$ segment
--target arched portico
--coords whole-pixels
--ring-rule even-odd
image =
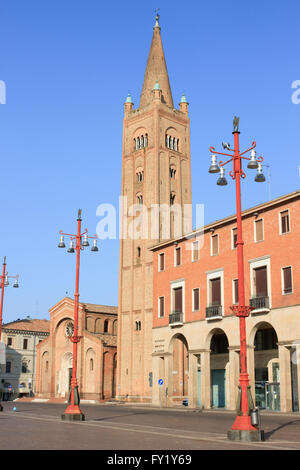
[[[61,368],[57,371],[56,384],[56,396],[67,398],[69,393],[70,387],[70,383],[72,376],[73,356],[71,352],[67,352],[62,356],[61,363]]]
[[[224,408],[228,407],[229,401],[229,353],[228,349],[229,345],[227,336],[223,330],[219,328],[215,328],[209,332],[206,343],[209,344],[210,354],[210,366],[209,370],[210,374],[210,383],[211,395],[210,406],[213,408]]]
[[[169,374],[170,379],[168,392],[169,402],[176,404],[181,404],[183,400],[188,398],[188,378],[189,372],[188,349],[188,344],[186,339],[184,335],[180,334],[175,334],[172,338],[170,342],[169,349],[170,356],[169,357],[169,366],[171,374]]]

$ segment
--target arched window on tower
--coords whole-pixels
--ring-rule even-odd
[[[166,147],[170,149],[175,151],[179,151],[179,139],[171,136],[167,134],[166,133],[165,139],[165,143]]]
[[[145,134],[140,136],[133,139],[134,145],[134,149],[137,150],[144,148],[146,148],[148,145],[148,135],[146,132]]]
[[[137,197],[137,203],[140,205],[144,204],[143,203],[143,198],[142,194],[138,194]]]
[[[170,196],[170,205],[174,205],[175,201],[175,193],[171,193]]]
[[[143,171],[139,171],[135,174],[137,175],[137,180],[138,182],[142,182],[144,178],[143,177]]]
[[[170,168],[170,178],[175,179],[176,172],[176,168],[172,166]]]
[[[108,333],[108,321],[107,318],[104,322],[104,333]]]

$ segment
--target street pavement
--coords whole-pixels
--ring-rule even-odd
[[[61,415],[66,408],[66,404],[13,402],[4,402],[4,411],[0,413],[1,432],[0,437],[0,450],[112,450],[112,457],[117,451],[128,450],[142,451],[171,450],[181,451],[218,450],[270,450],[283,451],[300,449],[300,414],[276,414],[262,413],[262,427],[265,433],[265,442],[232,442],[227,440],[227,431],[233,423],[236,414],[226,411],[204,411],[185,409],[158,409],[143,405],[107,404],[92,405],[82,404],[81,408],[86,417],[85,421],[73,423],[62,421]]]

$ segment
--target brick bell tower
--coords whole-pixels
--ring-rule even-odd
[[[186,204],[191,204],[190,138],[189,131],[188,104],[183,94],[178,109],[174,108],[173,101],[160,33],[159,15],[157,15],[138,109],[134,109],[134,105],[129,94],[126,101],[123,128],[121,237],[120,244],[118,335],[118,357],[116,398],[129,401],[152,402],[152,326],[153,310],[157,311],[153,297],[153,254],[148,248],[164,240],[175,236],[173,207],[181,208]],[[171,208],[170,215],[156,214],[152,220],[153,205]],[[187,222],[182,218],[181,226],[186,233],[192,229],[191,219]],[[139,216],[140,224],[134,225],[133,220]],[[139,236],[134,228],[143,226]]]

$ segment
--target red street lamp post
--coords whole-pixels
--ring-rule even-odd
[[[10,277],[6,271],[6,257],[4,257],[2,275],[0,275],[1,300],[0,301],[0,341],[1,343],[2,331],[2,326],[3,310],[4,294],[4,290],[9,284],[9,280],[7,280],[11,278],[15,279],[15,281],[13,285],[13,287],[17,288],[19,287],[18,278],[19,280],[19,275],[11,276]],[[3,407],[0,403],[0,411],[3,411]],[[0,370],[2,370],[2,360],[0,363]],[[5,352],[4,346],[3,345],[3,355]]]
[[[76,235],[64,233],[61,229],[60,233],[60,241],[58,245],[59,248],[65,248],[64,236],[69,236],[71,241],[68,251],[70,253],[74,253],[76,249],[76,271],[75,292],[74,296],[75,300],[74,305],[74,324],[72,336],[69,337],[73,344],[73,362],[72,367],[71,390],[68,402],[68,405],[64,413],[61,417],[64,420],[72,420],[70,421],[78,420],[82,421],[86,418],[79,407],[80,401],[77,377],[77,346],[81,338],[78,334],[78,321],[79,299],[79,277],[80,257],[80,253],[85,247],[89,246],[88,238],[95,240],[94,241],[91,251],[98,251],[97,242],[97,236],[91,237],[87,235],[87,229],[81,234],[81,209],[78,210],[77,227],[77,233]],[[73,240],[76,240],[74,250],[74,244]],[[84,237],[83,242],[82,237]]]
[[[252,308],[245,305],[244,274],[244,265],[242,228],[240,179],[246,177],[241,165],[242,159],[249,160],[248,168],[258,170],[254,181],[261,182],[266,181],[262,171],[261,162],[264,161],[262,157],[256,158],[256,153],[254,149],[257,143],[253,142],[251,147],[245,151],[240,152],[239,147],[239,136],[240,132],[238,130],[239,118],[235,117],[234,122],[234,149],[230,149],[230,144],[222,142],[223,148],[233,152],[233,154],[221,153],[215,151],[214,147],[209,148],[212,154],[211,160],[210,173],[216,173],[221,172],[217,184],[221,186],[227,185],[224,166],[232,161],[233,163],[233,170],[228,173],[235,180],[236,186],[237,237],[236,243],[237,249],[238,281],[238,305],[230,307],[234,313],[239,318],[240,338],[240,375],[239,379],[240,383],[239,388],[237,410],[237,416],[232,427],[227,434],[228,439],[233,440],[250,441],[255,441],[260,440],[259,430],[251,424],[251,418],[250,413],[253,408],[253,402],[251,394],[247,369],[246,327],[245,320],[249,315]],[[224,155],[231,158],[227,162],[219,162],[220,168],[218,167],[215,154]],[[243,155],[251,150],[251,158],[248,158]]]

